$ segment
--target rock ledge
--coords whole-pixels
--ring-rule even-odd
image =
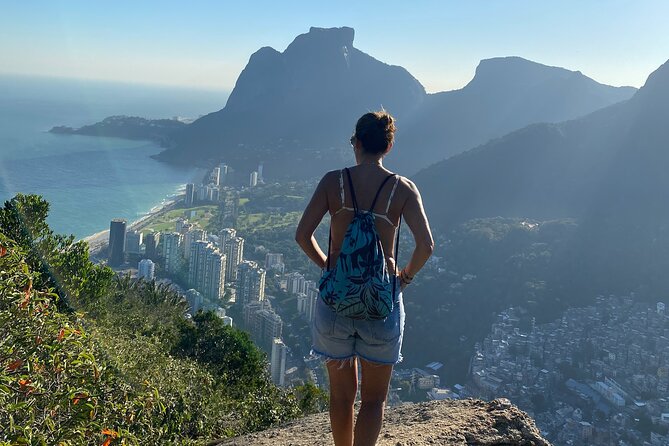
[[[550,446],[549,442],[542,437],[533,420],[525,413],[505,399],[499,399],[488,402],[469,399],[401,405],[387,410],[383,428],[377,445],[408,446],[435,445],[495,445]],[[328,414],[323,413],[296,420],[281,427],[222,441],[209,443],[210,445],[301,446],[332,445]]]

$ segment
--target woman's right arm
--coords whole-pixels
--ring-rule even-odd
[[[415,243],[415,248],[409,261],[403,269],[404,273],[411,278],[422,268],[433,252],[434,247],[434,243],[419,191],[415,184],[407,179],[409,190],[409,196],[406,201],[402,213],[404,219],[413,235]]]
[[[328,199],[326,191],[329,177],[332,177],[332,173],[328,173],[320,181],[314,193],[301,218],[296,231],[295,240],[309,258],[321,269],[325,268],[327,259],[326,255],[319,246],[313,234],[328,210]]]

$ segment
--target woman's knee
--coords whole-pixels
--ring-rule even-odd
[[[361,399],[361,405],[366,407],[373,408],[380,407],[378,408],[382,408],[386,405],[386,400],[385,396],[382,398],[373,398]]]
[[[348,405],[353,406],[356,397],[357,391],[356,387],[349,385],[344,386],[334,386],[330,388],[330,404],[334,403],[338,405]]]

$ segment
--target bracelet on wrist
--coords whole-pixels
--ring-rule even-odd
[[[409,276],[403,268],[400,273],[400,279],[403,283],[408,284],[412,283],[413,277]]]

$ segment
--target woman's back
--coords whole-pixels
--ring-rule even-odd
[[[395,249],[394,244],[397,226],[399,222],[403,207],[407,199],[408,184],[405,179],[376,164],[361,164],[354,167],[348,168],[348,175],[345,170],[333,171],[327,174],[325,179],[328,208],[331,219],[331,232],[332,242],[329,263],[331,268],[336,263],[346,231],[354,216],[355,198],[359,210],[363,212],[373,211],[375,218],[376,228],[380,238],[384,252],[387,258],[389,270],[394,270],[395,262]],[[374,208],[370,209],[375,198]],[[348,177],[350,173],[350,182]]]

